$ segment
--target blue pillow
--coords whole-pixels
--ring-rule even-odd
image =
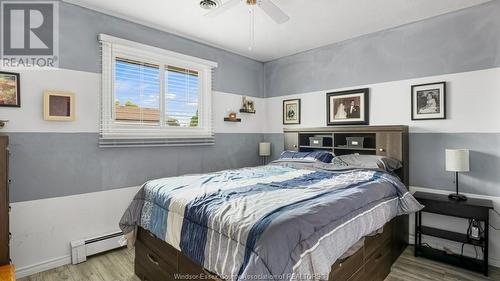
[[[330,163],[332,160],[334,156],[330,152],[326,151],[319,151],[305,152],[289,151],[285,151],[280,155],[280,159],[292,159],[317,160],[326,163]]]

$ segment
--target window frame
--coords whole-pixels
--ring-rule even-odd
[[[213,138],[212,113],[212,70],[217,67],[217,63],[202,59],[150,46],[100,33],[99,40],[101,44],[102,61],[101,128],[100,134],[102,139],[139,139],[202,138]],[[115,121],[115,64],[117,58],[155,65],[159,66],[160,100],[160,122],[153,124]],[[169,65],[186,69],[197,71],[199,80],[198,91],[198,127],[179,127],[169,126],[165,121],[166,113],[165,72]]]

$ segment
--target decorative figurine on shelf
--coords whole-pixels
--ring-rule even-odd
[[[250,100],[246,97],[243,97],[242,100],[242,107],[240,110],[240,112],[250,113],[254,113],[256,112],[255,107],[254,101]]]
[[[228,116],[228,119],[231,121],[235,121],[237,120],[237,116],[236,112],[230,112]]]

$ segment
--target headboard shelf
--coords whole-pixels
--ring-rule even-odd
[[[330,150],[335,148],[331,146],[316,146],[304,145],[300,145],[299,148],[304,148],[319,149],[325,149]]]
[[[346,147],[336,146],[332,148],[335,150],[351,150],[368,151],[376,151],[376,148],[352,148]]]
[[[310,128],[284,128],[284,144],[285,150],[306,151],[323,150],[331,151],[336,155],[354,154],[352,153],[386,156],[394,158],[402,162],[403,167],[398,173],[405,184],[408,185],[409,181],[408,164],[409,166],[408,143],[408,126],[353,126]]]

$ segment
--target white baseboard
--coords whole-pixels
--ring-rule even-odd
[[[16,268],[16,277],[19,278],[25,277],[36,273],[45,271],[65,265],[70,264],[71,264],[71,257],[72,256],[68,255],[67,256],[63,256],[58,258],[52,259],[35,264],[19,268]]]
[[[489,265],[499,268],[500,268],[500,259],[491,257],[489,257]]]

